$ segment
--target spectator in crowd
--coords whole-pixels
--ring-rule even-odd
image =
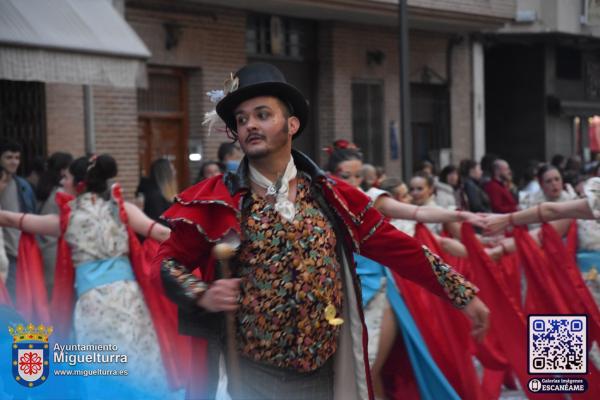
[[[163,157],[154,161],[151,165],[149,178],[141,180],[135,195],[143,194],[144,202],[143,211],[148,217],[154,220],[158,220],[164,211],[170,207],[177,192],[176,172],[171,162]]]
[[[514,196],[510,190],[510,186],[512,182],[512,172],[508,163],[502,159],[497,159],[493,164],[493,174],[492,179],[483,187],[489,197],[492,211],[496,213],[507,213],[516,211],[517,207],[517,203]]]
[[[582,171],[582,162],[581,157],[577,155],[574,155],[568,158],[564,168],[565,172],[570,171],[576,174],[580,174]]]
[[[387,179],[387,174],[386,176],[385,169],[381,166],[376,166],[377,182],[380,183],[386,179]]]
[[[439,180],[435,183],[436,193],[436,203],[442,207],[451,209],[462,208],[463,201],[462,199],[463,191],[461,185],[459,173],[457,167],[453,165],[445,166],[440,173]]]
[[[237,169],[243,156],[243,154],[237,144],[229,142],[225,142],[220,144],[218,151],[218,158],[220,163],[225,166],[225,171],[235,172]]]
[[[72,154],[61,152],[55,152],[47,160],[47,167],[40,177],[36,190],[37,201],[40,205],[39,212],[41,215],[54,214],[59,215],[59,208],[55,200],[56,193],[62,190],[61,181],[73,160]],[[54,281],[54,277],[57,249],[57,238],[50,235],[38,235],[37,238],[43,258],[45,279],[48,296],[51,296]]]
[[[555,154],[551,159],[551,165],[555,166],[560,172],[563,172],[565,168],[567,160],[566,159],[563,155],[559,154]]]
[[[8,176],[8,182],[5,189],[0,196],[0,208],[7,211],[32,213],[36,213],[36,204],[35,195],[33,189],[28,181],[16,175],[20,164],[21,146],[17,143],[8,139],[3,139],[0,143],[0,164],[4,169]],[[14,300],[16,280],[16,260],[18,252],[18,246],[20,235],[20,230],[4,226],[3,230],[6,253],[9,260],[9,270],[6,285],[8,292]]]
[[[435,165],[430,161],[426,160],[422,160],[416,164],[415,170],[415,174],[417,173],[421,173],[428,176],[435,177]]]
[[[519,201],[521,202],[525,196],[534,194],[540,190],[539,182],[537,178],[537,174],[540,164],[537,160],[530,160],[526,169],[523,174],[522,181],[522,188],[519,192]]]
[[[412,200],[409,190],[406,184],[399,178],[394,177],[390,177],[383,180],[378,188],[390,194],[393,199],[402,203],[411,204]]]
[[[214,176],[220,174],[224,172],[224,166],[218,162],[213,160],[207,160],[201,164],[196,181],[197,183]]]
[[[373,165],[369,164],[363,164],[361,171],[363,177],[361,187],[364,191],[368,191],[372,187],[378,187],[377,180],[377,170]]]
[[[25,173],[26,179],[30,184],[34,190],[36,190],[40,177],[42,176],[46,168],[45,160],[41,157],[34,157],[31,162],[29,170]]]
[[[480,161],[480,165],[482,170],[482,175],[480,179],[480,184],[483,186],[492,179],[493,175],[493,164],[499,157],[495,154],[491,153],[487,153],[482,157]]]
[[[467,206],[463,208],[469,209],[472,212],[480,212],[489,213],[491,209],[489,198],[483,189],[480,182],[482,175],[482,170],[479,163],[470,159],[465,159],[461,161],[459,168],[463,183],[463,187],[467,201]]]

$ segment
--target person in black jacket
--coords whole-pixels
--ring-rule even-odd
[[[176,174],[171,162],[166,159],[162,158],[154,161],[151,165],[149,178],[142,177],[136,191],[136,196],[143,195],[144,201],[143,212],[150,218],[154,220],[158,220],[164,211],[170,207],[174,197],[177,193]]]
[[[480,166],[476,161],[469,159],[465,159],[461,161],[459,169],[463,182],[464,191],[468,200],[468,210],[472,212],[491,212],[491,210],[489,198],[481,186],[480,181],[482,174],[482,170]]]

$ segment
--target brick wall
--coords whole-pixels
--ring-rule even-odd
[[[108,153],[114,157],[118,165],[119,170],[117,180],[122,186],[124,196],[128,199],[132,198],[139,179],[138,127],[137,122],[137,101],[135,89],[122,89],[94,86],[93,90],[94,116],[97,154]]]
[[[384,136],[385,158],[382,163],[390,175],[400,175],[400,160],[391,161],[389,157],[389,142],[388,127],[391,120],[399,121],[399,91],[397,45],[397,37],[394,29],[383,28],[361,25],[338,23],[334,25],[333,40],[333,70],[334,112],[333,117],[335,137],[352,140],[353,135],[352,126],[352,96],[351,85],[354,80],[364,80],[383,83],[384,109]],[[367,66],[366,55],[367,50],[381,50],[386,55],[382,65]],[[346,45],[352,42],[352,46]]]
[[[352,139],[352,120],[351,85],[354,80],[369,80],[382,82],[384,87],[384,129],[385,157],[384,164],[389,175],[401,175],[401,160],[390,160],[388,129],[391,121],[400,122],[399,112],[398,43],[396,30],[355,24],[335,23],[332,28],[331,58],[333,65],[333,77],[330,84],[333,90],[332,101],[333,110],[332,117],[320,114],[321,127],[333,131],[336,138]],[[471,82],[469,45],[466,41],[455,48],[453,58],[453,80],[451,90],[451,119],[452,161],[456,162],[462,158],[470,156],[471,150],[471,113],[470,100]],[[449,36],[442,33],[419,31],[411,31],[409,40],[410,46],[410,82],[420,82],[422,68],[426,66],[434,71],[441,79],[446,80],[446,52]],[[385,59],[381,66],[368,66],[366,60],[366,51],[376,49],[385,52]],[[320,86],[319,95],[327,95],[327,87]],[[319,80],[325,82],[329,81],[329,77],[324,77]],[[322,132],[320,136],[327,137],[327,132]],[[344,45],[352,42],[352,46]]]
[[[52,84],[50,83],[45,85],[46,101],[47,147],[48,156],[57,151],[63,151],[71,153],[76,158],[83,155],[85,149],[84,126],[83,99],[83,89],[81,85],[61,84]]]
[[[451,135],[452,147],[451,162],[457,165],[463,158],[473,158],[473,144],[472,91],[473,87],[472,82],[472,63],[471,44],[469,40],[465,39],[458,45],[454,47],[452,56],[452,68],[453,74],[452,84],[450,90],[451,96],[450,100],[451,104]]]

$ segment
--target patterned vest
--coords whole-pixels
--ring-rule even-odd
[[[307,179],[299,176],[295,203],[297,214],[292,222],[285,221],[275,210],[272,200],[252,196],[242,218],[242,250],[237,261],[237,274],[241,279],[241,303],[236,316],[239,352],[249,358],[272,365],[304,372],[312,371],[321,366],[335,353],[340,326],[330,323],[332,309],[338,317],[342,310],[343,296],[340,265],[335,256],[336,239],[332,226],[320,210],[315,200],[311,198]]]

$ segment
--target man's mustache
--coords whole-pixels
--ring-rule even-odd
[[[245,142],[248,143],[252,140],[256,139],[257,138],[265,140],[263,139],[265,139],[264,135],[263,135],[259,133],[252,133],[246,138]]]

